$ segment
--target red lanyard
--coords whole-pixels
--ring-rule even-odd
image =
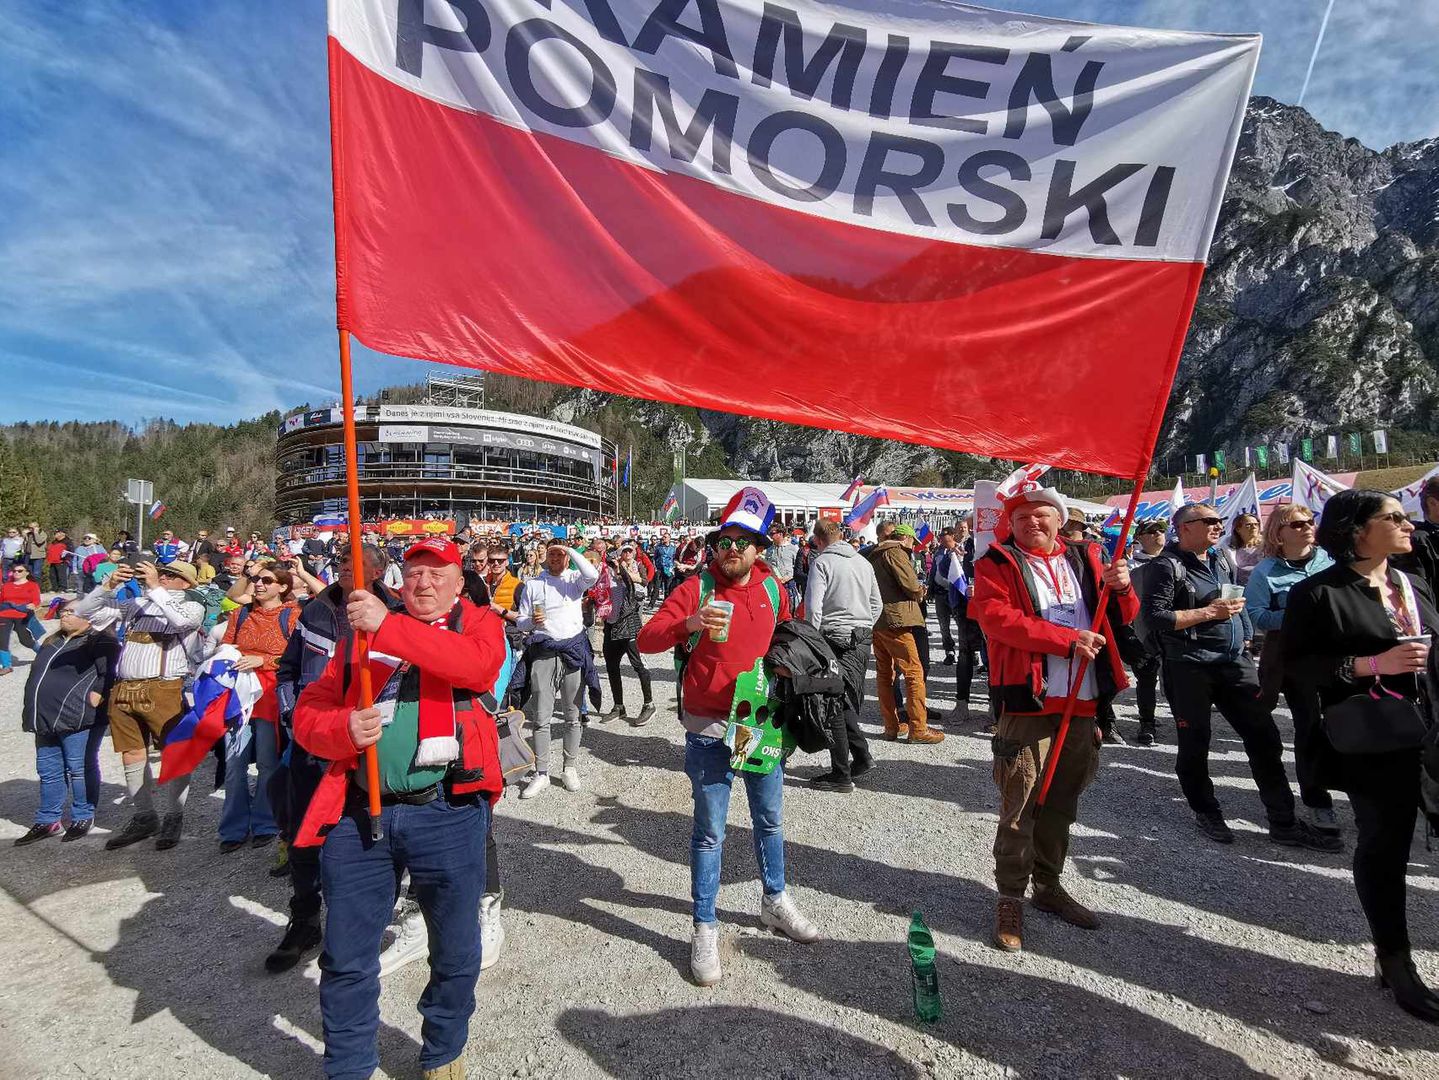
[[[1063,558],[1062,550],[1054,556],[1040,555],[1027,555],[1028,557],[1040,559],[1046,576],[1052,584],[1057,602],[1062,603],[1068,603],[1059,576],[1051,564],[1052,558]]]

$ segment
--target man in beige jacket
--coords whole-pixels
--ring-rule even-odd
[[[913,526],[899,523],[890,538],[880,541],[868,554],[879,584],[883,608],[873,633],[873,648],[876,659],[878,695],[884,726],[884,739],[891,741],[906,736],[910,743],[933,744],[943,740],[943,733],[929,731],[927,725],[927,703],[923,669],[912,628],[925,625],[920,604],[926,593],[915,570],[912,552],[917,539]],[[894,701],[893,685],[896,666],[905,680],[908,724],[901,724]]]

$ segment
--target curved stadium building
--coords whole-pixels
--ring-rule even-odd
[[[356,410],[361,503],[363,519],[442,517],[455,519],[571,521],[605,514],[615,505],[615,444],[590,431],[551,420],[460,405],[361,405]],[[277,444],[276,512],[279,525],[305,524],[320,515],[346,512],[342,411],[337,407],[292,414],[283,421]]]

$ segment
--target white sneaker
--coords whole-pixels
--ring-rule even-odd
[[[581,786],[581,781],[577,768],[573,766],[567,766],[562,770],[561,777],[561,783],[565,790],[572,792],[580,790]]]
[[[786,891],[773,896],[763,896],[761,911],[761,920],[762,924],[783,934],[795,941],[803,943],[813,943],[821,937],[818,928],[801,913]]]
[[[717,923],[695,923],[693,930],[691,956],[691,970],[694,980],[698,985],[706,987],[715,985],[720,981],[722,976],[719,953],[719,931]]]
[[[548,773],[536,773],[526,782],[519,796],[521,800],[531,799],[542,793],[550,785],[550,779]]]
[[[495,964],[499,958],[505,939],[505,932],[500,920],[503,894],[502,892],[497,894],[485,894],[480,901],[479,917],[482,952],[481,971],[486,970]]]
[[[415,961],[428,956],[428,931],[418,904],[408,899],[402,899],[398,907],[396,916],[386,934],[389,939],[379,956],[381,978],[386,976]]]

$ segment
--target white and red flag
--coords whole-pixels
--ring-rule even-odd
[[[1258,55],[1259,37],[1140,30],[1052,20],[930,0],[331,0],[329,21],[340,327],[378,350],[625,394],[1090,471],[1142,476],[1160,423],[1220,204]]]

